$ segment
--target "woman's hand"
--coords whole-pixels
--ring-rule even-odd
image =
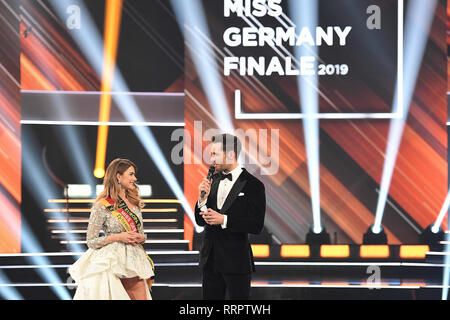
[[[138,233],[133,233],[136,235],[137,239],[137,244],[139,244],[145,241],[145,235]]]
[[[128,244],[135,245],[139,244],[145,240],[145,239],[144,235],[134,232],[123,232],[119,234],[119,236],[118,240],[121,242]]]

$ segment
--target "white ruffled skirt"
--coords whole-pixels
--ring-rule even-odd
[[[69,269],[70,274],[77,284],[77,289],[73,300],[131,300],[119,279],[123,278],[131,278],[138,277],[144,280],[154,276],[152,267],[146,256],[145,252],[140,247],[126,244],[119,242],[114,242],[99,249],[88,249]],[[144,281],[148,300],[152,300],[146,281]]]

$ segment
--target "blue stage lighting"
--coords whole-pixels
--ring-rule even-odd
[[[436,0],[428,1],[411,1],[408,7],[406,18],[404,54],[404,62],[398,76],[403,78],[403,89],[396,88],[394,98],[393,113],[402,112],[402,117],[391,120],[383,170],[373,229],[373,233],[379,233],[381,229],[382,218],[385,208],[388,193],[403,132],[404,127],[406,123],[410,104],[413,96],[416,83],[428,37],[428,32],[432,23],[437,2]],[[403,8],[399,8],[399,12],[398,19],[404,19],[400,13],[403,12]],[[399,1],[399,5],[403,7],[403,1]],[[398,50],[403,50],[401,45]],[[398,42],[401,43],[402,39]],[[400,99],[396,98],[400,96]]]
[[[318,87],[318,79],[316,74],[312,75],[304,75],[298,77],[299,91],[302,113],[304,114],[303,123],[303,128],[305,139],[310,187],[311,200],[313,217],[313,232],[318,234],[322,231],[320,205],[320,171],[319,148],[319,121],[316,116],[319,112]],[[315,29],[318,24],[318,0],[299,1],[295,0],[289,2],[294,23],[298,28],[307,27],[311,30]],[[295,49],[297,56],[304,56],[313,55],[317,57],[317,48],[304,45]]]
[[[44,251],[40,246],[38,240],[34,236],[25,219],[22,216],[22,227],[21,240],[24,251],[23,253],[43,253]],[[37,268],[36,270],[43,280],[50,284],[61,284],[62,281],[57,274],[54,269],[46,268]],[[71,300],[72,298],[66,287],[62,287],[58,285],[59,286],[51,286],[52,291],[57,295],[60,300]],[[32,264],[37,265],[52,265],[46,256],[40,255],[33,255],[31,256],[25,256]]]
[[[88,164],[89,162],[89,154],[85,139],[80,135],[80,131],[78,128],[71,125],[62,125],[54,127],[58,132],[54,136],[65,150],[66,154],[69,154],[68,160],[70,165],[80,178],[80,184],[88,184],[94,187],[96,183],[91,174],[92,170]],[[55,113],[55,119],[70,119],[70,115],[66,108],[62,107],[67,103],[60,94],[54,94],[50,92],[42,89],[39,93],[49,98],[51,104],[58,107],[52,108]]]
[[[204,9],[200,0],[192,0],[188,1],[182,0],[170,0],[173,7],[181,30],[184,34],[185,40],[190,49],[191,57],[194,63],[204,91],[215,118],[220,124],[222,130],[226,133],[233,133],[233,125],[223,87],[221,78],[220,69],[216,63],[214,51],[209,41],[211,39],[204,12]]]
[[[432,232],[436,233],[438,232],[443,221],[448,212],[448,211],[450,204],[450,191],[447,195],[443,205],[442,206],[437,218],[431,229],[433,231]]]
[[[40,206],[37,210],[42,212],[45,208],[50,207],[53,209],[57,209],[56,204],[47,202],[50,199],[54,199],[59,197],[60,193],[57,192],[53,186],[49,178],[45,173],[45,168],[39,164],[41,161],[41,156],[37,149],[38,143],[32,135],[22,133],[22,154],[23,180],[31,192],[30,192]],[[79,252],[84,250],[79,244],[71,243],[70,246],[71,251]],[[66,222],[60,222],[56,225],[61,229],[69,230],[70,228]],[[72,235],[68,233],[69,240],[75,240]]]
[[[78,45],[97,74],[101,76],[102,72],[103,58],[103,41],[87,9],[81,1],[77,0],[70,1],[62,0],[52,0],[51,3],[61,20],[64,21],[66,17],[66,8],[70,5],[76,4],[80,7],[84,17],[82,28],[71,34]],[[204,229],[196,225],[193,211],[186,199],[183,191],[170,168],[168,163],[161,150],[149,127],[141,126],[132,126],[132,128],[144,147],[148,154],[154,162],[176,197],[180,200],[183,208],[195,226],[198,232]],[[144,118],[138,108],[134,100],[128,95],[117,94],[113,96],[119,108],[129,122],[145,122]],[[119,70],[117,69],[114,76],[113,91],[120,92],[130,92]]]
[[[10,283],[8,279],[4,273],[0,270],[0,295],[3,299],[8,300],[23,300],[23,298],[20,294],[14,287],[10,286],[1,286],[4,285],[9,285]]]

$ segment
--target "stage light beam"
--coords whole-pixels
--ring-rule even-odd
[[[221,129],[226,133],[233,133],[234,129],[221,79],[220,69],[215,61],[214,50],[206,41],[202,41],[202,36],[211,39],[203,7],[200,0],[192,0],[188,1],[182,0],[170,0],[176,15],[180,28],[184,35],[185,41],[189,44],[191,56],[197,71],[204,92],[215,117],[221,125]]]
[[[84,15],[83,24],[82,28],[71,34],[92,67],[98,75],[102,75],[103,56],[102,53],[102,41],[99,32],[90,16],[89,11],[85,6],[82,1],[76,0],[51,0],[52,5],[60,19],[64,21],[67,16],[65,11],[68,5],[74,4],[80,7]],[[179,199],[182,206],[187,215],[196,227],[197,231],[204,229],[196,225],[193,210],[184,195],[184,193],[152,133],[149,127],[143,126],[130,126],[144,147],[148,155],[153,161],[171,189],[177,199]],[[118,107],[128,121],[131,122],[141,123],[145,122],[144,118],[133,98],[127,95],[117,94],[113,96]],[[119,92],[130,92],[119,70],[117,68],[112,84],[112,90]],[[95,173],[99,175],[103,173],[98,169]]]
[[[24,300],[24,299],[17,290],[13,287],[11,287],[1,286],[1,284],[5,285],[6,284],[10,284],[9,280],[8,279],[4,273],[0,270],[0,296],[4,298],[6,300]]]
[[[34,138],[34,136],[26,131],[22,131],[22,159],[23,179],[23,183],[27,185],[28,189],[36,201],[39,206],[36,210],[44,210],[48,205],[48,199],[52,199],[57,198],[58,193],[54,187],[54,183],[50,179],[45,173],[45,168],[40,163],[41,158],[38,149],[39,143]],[[83,251],[81,246],[77,245],[71,246],[71,250],[77,252]],[[62,229],[71,229],[66,223],[60,223],[59,226]],[[50,206],[56,209],[55,204],[51,203]],[[22,242],[24,236],[22,234]]]
[[[115,66],[116,62],[122,12],[123,0],[106,0],[104,31],[104,52],[102,74],[101,90],[102,94],[100,98],[99,118],[99,122],[107,122],[110,120],[111,98],[111,94],[110,94],[113,84]],[[94,176],[98,178],[103,178],[105,171],[104,172],[109,127],[106,125],[100,125],[98,128],[98,132],[96,158]]]
[[[303,127],[307,157],[308,171],[310,187],[310,192],[313,220],[313,225],[312,229],[314,233],[318,234],[322,231],[320,205],[320,170],[319,147],[319,121],[316,116],[319,111],[318,88],[318,81],[317,74],[298,76],[298,89],[300,97],[301,108],[304,115],[303,122]],[[313,31],[318,25],[318,11],[319,9],[317,0],[295,0],[289,2],[293,20],[297,28],[306,27]],[[310,56],[312,51],[314,56],[318,56],[317,47],[304,45],[295,49],[297,56]]]
[[[402,112],[402,117],[391,119],[385,155],[385,161],[382,174],[380,189],[375,216],[375,220],[372,231],[375,233],[381,232],[382,219],[386,204],[388,193],[392,178],[396,160],[408,114],[422,60],[435,10],[437,4],[436,0],[429,1],[410,1],[406,15],[405,32],[405,39],[404,46],[402,46],[403,39],[399,39],[399,43],[398,50],[403,50],[397,54],[399,55],[404,53],[404,65],[398,64],[399,71],[397,77],[403,77],[403,87],[397,86],[395,91],[393,109],[393,113]],[[399,1],[398,18],[403,22],[403,1]],[[399,32],[399,36],[403,36],[403,32]],[[403,23],[398,23],[401,28]]]
[[[442,206],[437,218],[433,225],[431,229],[432,232],[435,233],[439,232],[440,228],[441,225],[445,217],[445,216],[448,212],[448,211],[450,204],[450,191],[449,191],[444,202],[443,206]]]

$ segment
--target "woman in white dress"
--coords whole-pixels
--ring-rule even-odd
[[[69,268],[69,273],[77,284],[74,300],[147,300],[151,299],[150,290],[154,275],[154,266],[141,244],[147,239],[143,231],[143,227],[141,210],[143,205],[138,193],[138,187],[136,183],[136,166],[128,159],[114,159],[107,168],[104,179],[104,189],[95,201],[90,216],[87,234],[87,244],[89,249]],[[105,232],[106,236],[99,236],[101,229]]]

